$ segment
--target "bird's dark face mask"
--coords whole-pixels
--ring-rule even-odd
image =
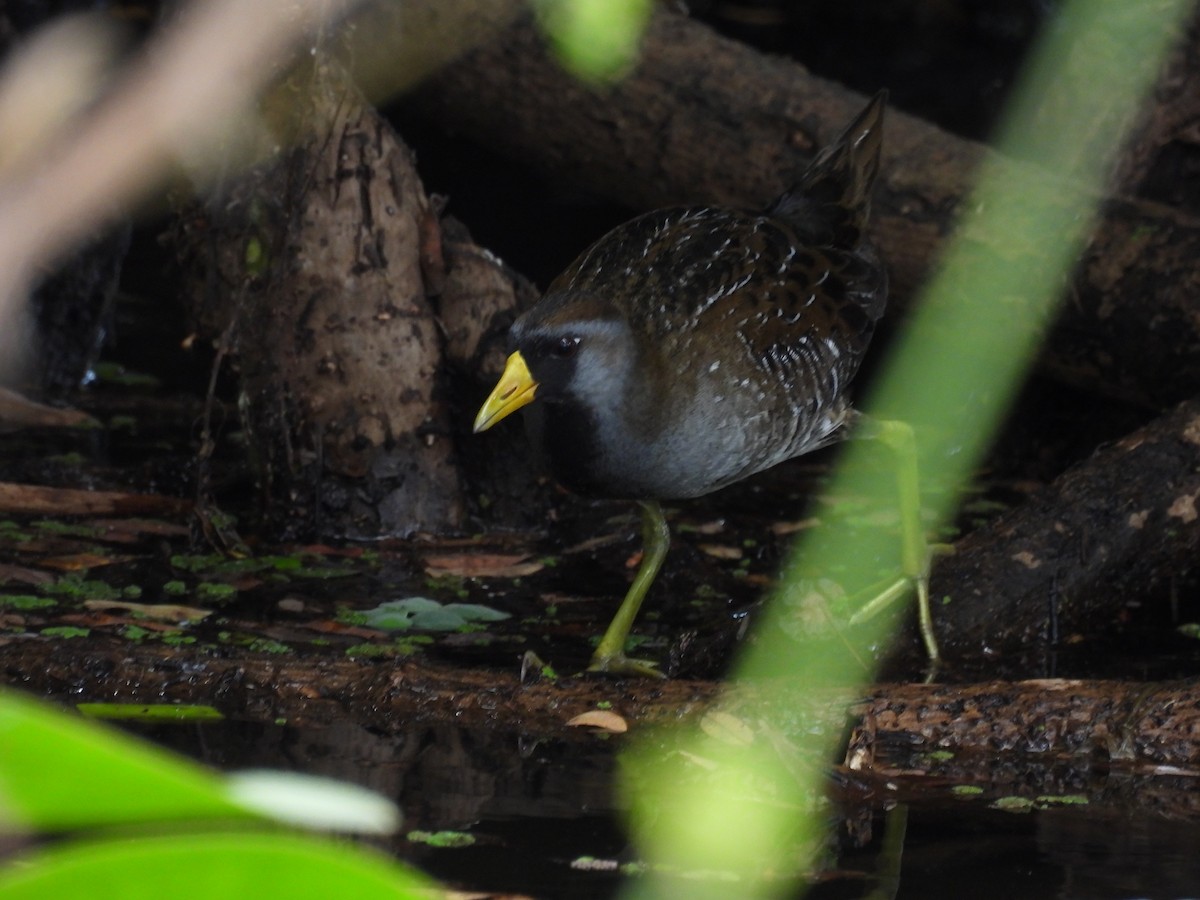
[[[485,430],[539,398],[551,403],[563,401],[574,377],[576,360],[582,340],[578,335],[536,335],[518,345],[516,341],[510,338],[510,352],[503,373],[477,415],[474,425],[475,433]]]
[[[599,453],[598,428],[606,418],[616,415],[623,401],[629,366],[634,355],[629,327],[610,305],[593,296],[585,299],[586,315],[580,315],[578,298],[567,308],[555,302],[558,296],[549,292],[540,305],[520,318],[513,325],[509,337],[510,353],[503,373],[475,419],[475,431],[484,431],[518,410],[525,410],[525,424],[533,447],[542,452],[556,478],[571,489],[585,493],[596,493],[595,478],[587,477]]]

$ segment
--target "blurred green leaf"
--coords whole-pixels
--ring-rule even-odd
[[[158,821],[258,818],[230,800],[218,775],[121,733],[9,691],[0,692],[0,813],[11,824],[28,830],[47,831]]]
[[[91,900],[159,900],[166,897],[277,900],[379,898],[426,898],[432,895],[429,881],[366,850],[284,834],[186,834],[133,840],[83,842],[60,846],[29,857],[0,873],[0,895],[7,900],[44,900],[48,898],[87,898]]]
[[[562,64],[575,76],[587,82],[598,83],[612,82],[627,72],[636,61],[641,37],[653,7],[653,0],[535,0],[534,6],[539,22],[549,38]]]

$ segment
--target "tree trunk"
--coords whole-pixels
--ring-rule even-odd
[[[437,211],[421,187],[410,151],[328,60],[288,82],[300,104],[298,139],[208,206],[206,217],[188,226],[198,284],[193,307],[206,334],[228,334],[240,368],[243,415],[268,502],[267,516],[276,533],[284,536],[369,537],[461,528],[467,501],[456,458],[471,418],[451,395],[446,359],[498,371],[502,357],[498,345],[512,313],[519,281],[496,262],[461,240],[451,246],[444,242]],[[439,317],[438,295],[457,321],[448,332]],[[516,464],[514,479],[530,484],[530,467]]]

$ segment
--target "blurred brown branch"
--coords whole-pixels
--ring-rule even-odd
[[[306,38],[353,7],[353,0],[208,0],[187,5],[119,76],[113,92],[87,113],[45,130],[30,121],[27,133],[46,146],[30,146],[25,157],[41,153],[38,162],[11,166],[0,177],[0,380],[13,378],[19,371],[29,343],[22,305],[30,284],[44,268],[120,210],[143,200],[177,162],[186,161],[195,176],[204,177],[204,151],[229,138],[264,85]],[[40,72],[70,54],[48,44],[40,54],[25,55],[9,78]],[[101,56],[102,30],[89,37],[75,30],[69,35],[75,49],[89,46]],[[68,103],[46,107],[56,118]],[[76,96],[86,96],[89,85],[78,83]],[[91,69],[79,67],[80,79]],[[69,97],[72,86],[61,86]]]

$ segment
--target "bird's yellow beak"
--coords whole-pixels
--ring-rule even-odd
[[[480,409],[475,419],[473,429],[475,433],[484,431],[517,410],[533,401],[538,384],[533,378],[520,352],[514,352],[508,357],[504,371],[495,387]]]

